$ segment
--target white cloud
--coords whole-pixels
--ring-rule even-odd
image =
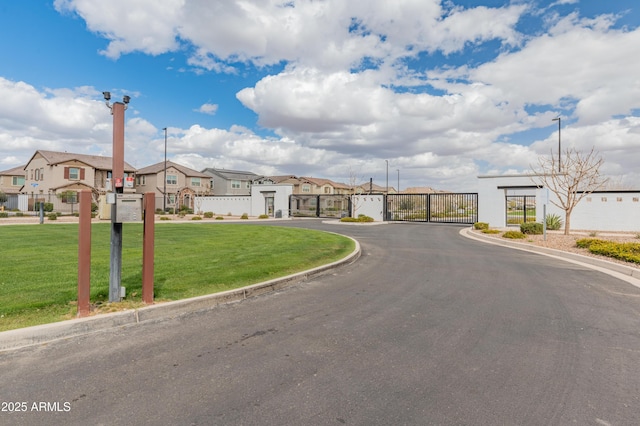
[[[214,104],[206,103],[202,105],[197,109],[195,111],[203,113],[209,115],[215,115],[218,109],[218,105],[216,104]]]

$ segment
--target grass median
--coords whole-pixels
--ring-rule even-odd
[[[354,249],[353,240],[334,234],[303,229],[245,224],[157,224],[155,231],[155,255],[154,290],[156,301],[176,300],[228,290],[298,272],[341,259]],[[52,225],[9,225],[0,227],[0,331],[75,318],[77,295],[78,224],[56,224]],[[128,292],[124,302],[108,304],[110,249],[110,223],[92,224],[91,265],[91,305],[96,313],[141,306],[142,232],[142,224],[124,224],[121,282]]]

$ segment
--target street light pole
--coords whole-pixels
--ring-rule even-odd
[[[397,180],[398,182],[397,193],[400,193],[400,172],[398,168],[397,171],[397,175],[398,179]]]
[[[386,164],[386,192],[387,196],[389,192],[388,175],[388,169],[389,163],[388,165],[388,160],[385,160]]]
[[[163,128],[164,132],[164,172],[163,177],[164,181],[163,190],[163,215],[166,211],[166,184],[167,178],[166,180],[167,164],[167,127]]]
[[[561,117],[557,117],[557,118],[552,119],[552,121],[558,121],[558,172],[561,172]]]

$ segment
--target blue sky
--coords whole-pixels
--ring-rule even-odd
[[[550,119],[562,116],[562,148],[595,149],[605,158],[604,172],[615,187],[640,189],[640,54],[640,5],[631,0],[604,1],[388,0],[361,1],[183,0],[34,0],[0,2],[0,171],[23,164],[39,149],[111,155],[111,118],[102,98],[102,91],[112,91],[114,101],[126,94],[133,98],[127,111],[125,160],[139,168],[164,160],[164,127],[168,127],[168,157],[172,160],[198,170],[208,167],[247,170],[260,174],[323,177],[347,183],[353,178],[385,185],[387,159],[394,186],[399,168],[402,187],[423,186],[453,190],[474,190],[477,175],[529,172],[538,157],[557,149],[557,123]]]

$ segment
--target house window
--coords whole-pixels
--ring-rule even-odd
[[[25,182],[25,177],[21,176],[12,176],[12,186],[23,186]]]
[[[44,180],[44,168],[41,168],[40,171],[40,180]]]
[[[194,187],[200,187],[201,185],[201,179],[199,178],[191,178],[191,186]]]
[[[251,185],[251,182],[250,181],[246,181],[246,189],[250,189]]]
[[[68,169],[69,171],[68,179],[71,180],[79,180],[80,178],[80,170],[79,168],[71,167]]]
[[[177,176],[175,175],[167,175],[166,177],[166,181],[167,185],[177,185]]]
[[[324,193],[327,194],[331,194],[331,187],[327,187],[329,186],[325,187],[324,188]]]
[[[40,169],[35,169],[34,180],[39,181],[40,179]]]
[[[167,200],[169,204],[175,204],[176,196],[175,194],[168,194],[167,196]]]
[[[139,185],[146,185],[146,176],[144,175],[142,176],[136,176],[136,184]]]
[[[232,180],[231,183],[231,188],[236,189],[240,189],[241,187],[241,182],[238,180]]]
[[[77,193],[72,191],[67,191],[63,193],[62,194],[61,198],[63,203],[73,204],[77,204]]]
[[[310,185],[306,184],[305,184],[303,185],[302,186],[302,192],[309,193],[311,190]]]

